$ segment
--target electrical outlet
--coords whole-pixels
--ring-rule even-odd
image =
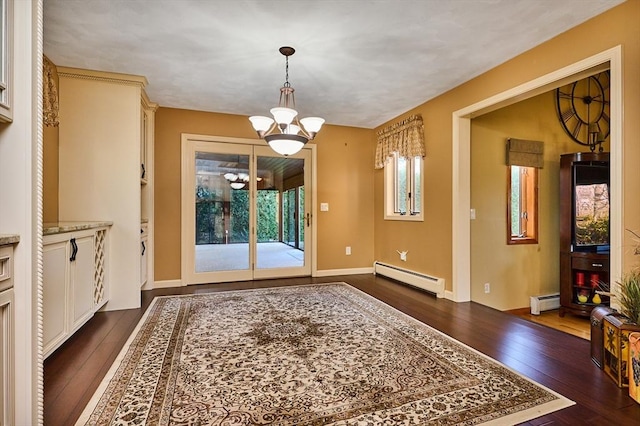
[[[351,255],[351,248],[350,246],[346,246],[346,250],[345,251],[346,255]]]
[[[484,292],[486,293],[490,293],[490,282],[489,284],[488,282],[484,284]]]

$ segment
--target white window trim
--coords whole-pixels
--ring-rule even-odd
[[[395,189],[395,168],[393,160],[393,157],[389,157],[385,163],[384,170],[384,206],[383,210],[384,214],[384,220],[388,220],[418,222],[424,221],[424,191],[420,199],[420,211],[416,214],[403,214],[395,213]],[[424,158],[421,162],[420,184],[420,188],[424,189]]]

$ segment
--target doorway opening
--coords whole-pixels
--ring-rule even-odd
[[[610,237],[611,247],[610,275],[612,283],[620,277],[622,269],[622,179],[623,173],[622,150],[622,76],[621,45],[598,54],[464,108],[453,113],[453,175],[452,198],[453,240],[453,293],[449,297],[455,301],[471,301],[471,228],[470,224],[471,208],[470,171],[471,161],[471,122],[472,118],[531,97],[598,71],[600,69],[610,68],[611,118],[610,126],[611,176],[611,233]]]

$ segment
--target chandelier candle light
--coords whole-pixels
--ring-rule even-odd
[[[280,47],[279,52],[286,57],[286,76],[284,85],[280,89],[280,97],[278,107],[273,108],[269,111],[273,115],[273,119],[265,116],[254,116],[248,117],[259,137],[265,139],[272,149],[278,153],[287,156],[297,153],[308,141],[313,139],[321,127],[325,120],[319,117],[308,117],[297,120],[298,113],[295,109],[294,89],[288,81],[288,58],[296,52],[293,47]]]

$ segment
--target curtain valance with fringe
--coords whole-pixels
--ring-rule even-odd
[[[399,156],[407,158],[412,158],[418,156],[425,157],[424,133],[423,122],[421,115],[414,115],[404,120],[382,129],[377,134],[377,143],[375,161],[375,169],[382,169],[387,159],[393,155],[393,152],[398,152]]]
[[[50,127],[58,127],[59,123],[58,114],[59,105],[58,98],[58,91],[54,75],[55,71],[55,66],[45,55],[43,58],[43,121],[45,126]]]

